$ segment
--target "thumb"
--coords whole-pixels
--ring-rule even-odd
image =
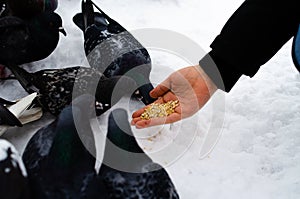
[[[168,78],[165,80],[157,86],[150,92],[150,96],[153,98],[157,98],[163,95],[169,91],[170,89],[169,90],[170,86],[170,79]]]

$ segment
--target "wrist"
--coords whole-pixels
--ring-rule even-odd
[[[229,92],[231,89],[242,75],[242,73],[238,71],[232,66],[225,61],[219,58],[219,56],[213,51],[210,52],[210,53],[206,55],[199,61],[199,66],[200,64],[201,68],[214,83],[217,87],[217,88],[227,92]]]
[[[200,65],[197,65],[193,67],[198,71],[198,72],[200,76],[200,78],[202,78],[204,80],[210,95],[211,97],[218,89],[217,85],[213,82],[213,81],[205,72]]]

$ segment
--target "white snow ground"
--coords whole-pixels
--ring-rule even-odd
[[[200,158],[201,147],[212,118],[212,107],[210,103],[193,118],[171,126],[153,128],[142,132],[135,130],[136,134],[141,137],[151,133],[157,136],[139,140],[146,150],[161,163],[171,165],[167,167],[182,199],[216,199],[237,198],[250,199],[254,198],[269,199],[293,199],[300,198],[300,124],[300,75],[293,66],[290,54],[291,42],[289,42],[251,79],[243,76],[229,94],[226,94],[226,114],[221,138],[210,155],[204,158]],[[153,0],[94,0],[98,5],[112,17],[129,30],[141,28],[161,28],[175,31],[185,35],[195,41],[205,50],[209,50],[209,45],[232,13],[242,2],[242,0],[227,0],[223,1],[213,0],[193,0],[185,1],[169,0],[165,1]],[[65,66],[79,65],[85,61],[83,49],[82,34],[72,22],[72,16],[80,10],[80,0],[60,0],[57,12],[62,15],[68,36],[61,36],[59,45],[52,55],[47,59],[24,66],[33,70],[44,68],[57,68]],[[151,79],[157,83],[164,79],[171,71],[188,65],[189,64],[171,55],[157,51],[150,51],[154,65]],[[40,127],[51,121],[52,117],[47,113],[41,120],[20,128],[12,128],[3,136],[16,145],[17,150],[22,152],[28,139]],[[1,96],[12,100],[26,95],[17,83],[9,81],[1,84]],[[155,152],[166,151],[180,158],[173,161],[167,156],[155,156]],[[107,114],[99,118],[101,126],[105,130],[105,126]],[[165,68],[155,68],[157,64],[168,66]],[[169,152],[166,144],[173,146]],[[214,99],[224,93],[218,92]],[[185,151],[194,139],[192,145]]]

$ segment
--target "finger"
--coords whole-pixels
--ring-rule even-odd
[[[171,92],[167,92],[162,98],[163,98],[163,102],[161,103],[165,103],[170,101],[173,100],[173,101],[178,100],[178,99],[175,94]]]
[[[160,84],[161,85],[159,85],[153,89],[150,93],[150,96],[153,98],[157,98],[163,95],[167,92],[169,91],[169,87],[168,89],[167,87]]]
[[[169,89],[170,87],[170,81],[168,77],[167,79],[160,84],[156,87],[150,92],[150,96],[153,98],[157,98],[163,95],[171,89]]]
[[[165,124],[166,120],[166,118],[153,118],[149,120],[140,120],[135,123],[136,128],[138,128],[139,129],[148,127],[153,126]]]
[[[138,121],[145,120],[140,117],[135,117],[137,118],[133,118],[131,122],[132,125],[135,125]]]
[[[147,106],[144,107],[136,111],[132,114],[132,118],[136,118],[141,116],[140,115],[144,112],[147,107]]]
[[[167,117],[161,118],[155,118],[148,120],[137,120],[135,123],[136,128],[138,128],[139,129],[148,127],[153,126],[167,124],[173,123],[178,121],[182,119],[181,118],[180,114],[176,113],[173,113]]]

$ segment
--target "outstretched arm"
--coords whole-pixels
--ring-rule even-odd
[[[161,103],[178,99],[180,104],[176,109],[174,113],[165,118],[157,118],[149,120],[141,120],[140,117],[145,108],[139,110],[133,113],[133,117],[132,124],[139,128],[162,124],[175,122],[192,115],[205,105],[212,95],[218,88],[228,92],[243,74],[251,77],[256,74],[260,66],[267,62],[288,40],[296,34],[300,21],[299,0],[246,0],[232,16],[227,22],[220,33],[211,45],[212,50],[199,62],[201,68],[198,66],[187,67],[173,73],[163,82],[154,89],[150,94],[153,98],[158,98],[157,103]],[[217,70],[213,69],[216,64]]]
[[[215,75],[209,70],[211,66],[207,62],[205,58],[200,61],[200,64],[204,70],[215,82],[219,88],[228,92],[232,88],[239,78],[243,74],[251,77],[255,75],[261,66],[271,59],[281,48],[289,40],[296,34],[300,21],[300,14],[299,10],[300,4],[300,0],[246,0],[233,14],[226,23],[222,29],[220,34],[217,36],[211,45],[212,50],[208,53],[214,61],[223,79],[224,87],[214,79]]]

